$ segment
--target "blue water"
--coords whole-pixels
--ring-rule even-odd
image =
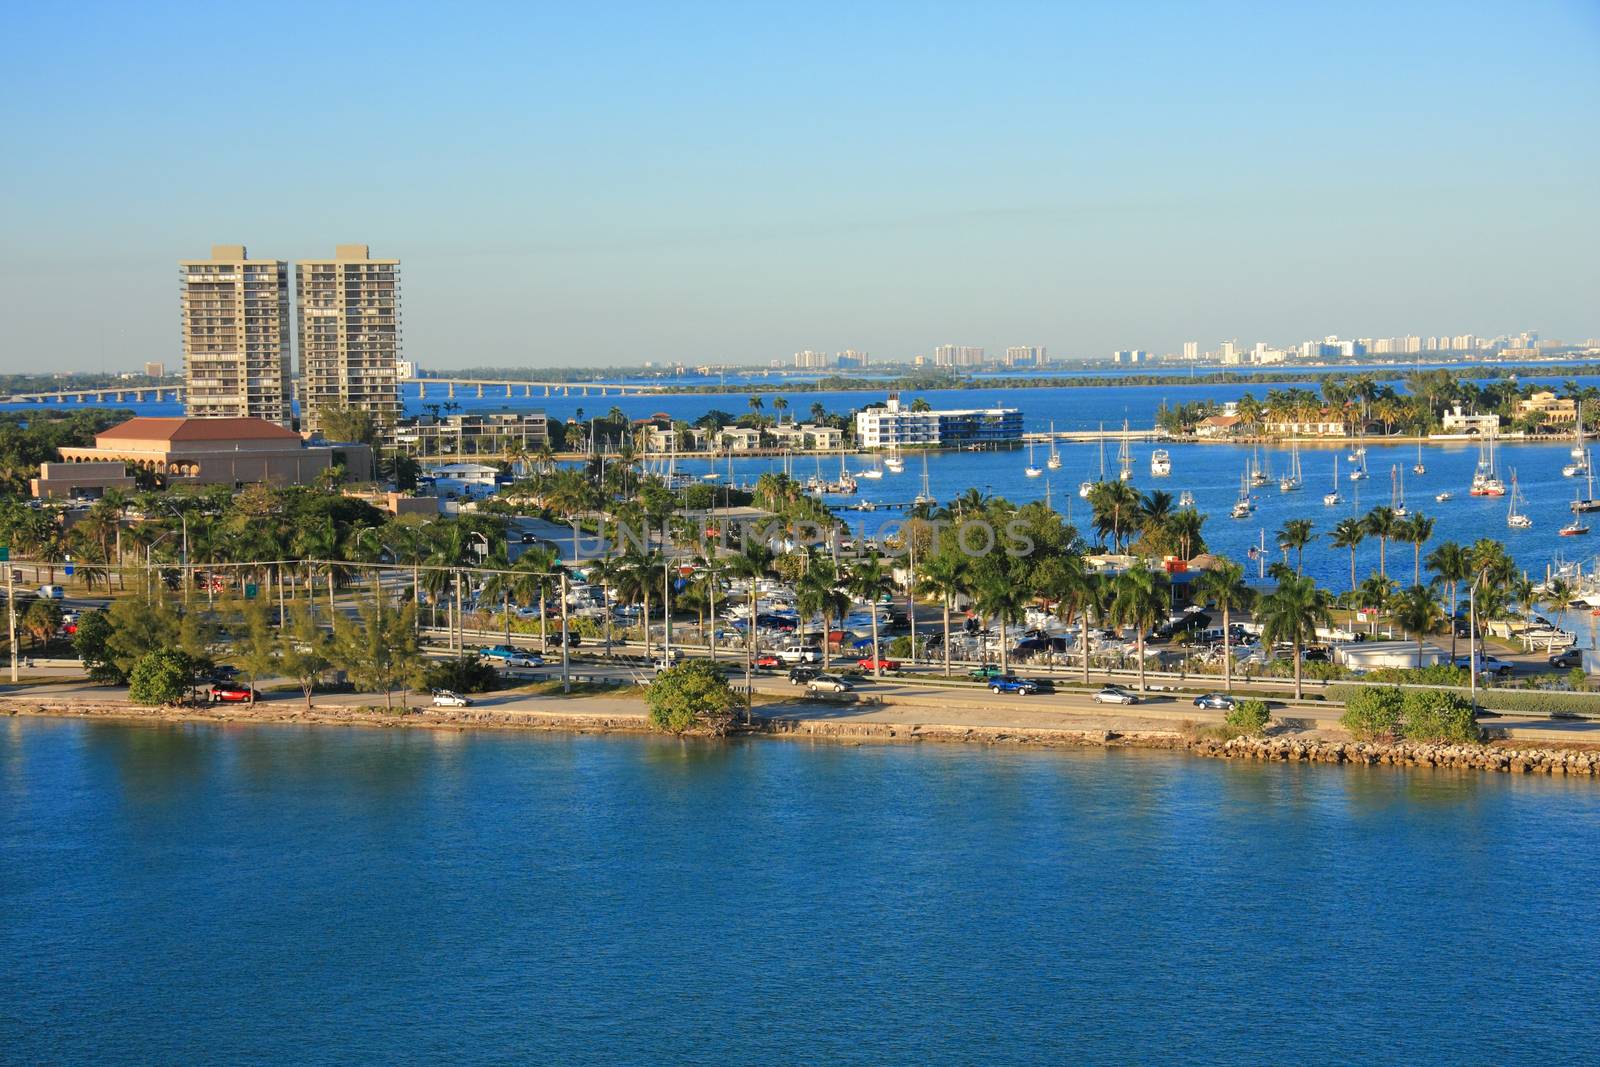
[[[682,744],[654,739],[292,727],[163,726],[13,719],[0,731],[0,1061],[17,1064],[306,1062],[738,1063],[1387,1062],[1533,1063],[1578,1059],[1600,1020],[1594,991],[1600,788],[1588,781],[1202,761],[1161,753],[751,742]]]

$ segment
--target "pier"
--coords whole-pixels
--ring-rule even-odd
[[[524,399],[566,397],[614,397],[658,394],[665,391],[661,385],[608,382],[554,382],[508,379],[486,379],[428,377],[408,379],[400,383],[402,394],[425,400],[431,396],[453,399],[460,395],[484,398]]]

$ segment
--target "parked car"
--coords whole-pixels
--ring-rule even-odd
[[[1000,675],[989,679],[988,687],[993,693],[1000,694],[1032,695],[1039,692],[1039,687],[1037,683],[1031,680],[1012,675]]]
[[[211,686],[209,697],[211,703],[228,702],[250,702],[260,698],[260,694],[248,686],[241,685],[230,682],[216,682]]]
[[[850,691],[854,688],[853,684],[845,679],[837,676],[819,674],[805,683],[809,692],[829,692],[838,694]]]
[[[569,647],[578,647],[582,642],[581,636],[575,632],[565,634],[559,630],[548,634],[545,645],[558,647],[565,643]]]
[[[1476,672],[1480,674],[1488,673],[1503,676],[1510,674],[1513,669],[1513,664],[1499,659],[1491,654],[1479,653],[1477,657],[1477,663]],[[1456,657],[1455,666],[1466,668],[1471,668],[1472,658],[1469,654]]]
[[[1139,703],[1140,698],[1134,693],[1116,686],[1108,685],[1093,695],[1093,701],[1097,703],[1118,704],[1126,704],[1130,705]]]
[[[1582,651],[1577,648],[1570,648],[1548,657],[1548,662],[1551,667],[1560,668],[1583,668],[1583,658]]]
[[[821,672],[813,667],[795,666],[788,673],[788,678],[791,684],[798,685],[805,685],[818,677]]]
[[[485,659],[494,660],[507,667],[536,667],[545,665],[543,657],[537,653],[510,645],[503,644],[480,649],[480,656]]]
[[[857,659],[857,666],[866,671],[872,671],[879,668],[883,671],[896,672],[901,669],[901,661],[880,657],[875,660],[870,656]]]
[[[436,707],[468,707],[473,702],[468,698],[453,691],[445,689],[433,690],[432,705]]]
[[[1194,706],[1212,710],[1230,710],[1234,707],[1236,702],[1235,698],[1228,694],[1219,692],[1213,692],[1198,696],[1193,700]]]
[[[38,588],[38,597],[51,600],[60,600],[64,599],[65,593],[63,587],[55,585],[43,585]]]

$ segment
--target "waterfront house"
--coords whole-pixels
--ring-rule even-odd
[[[1570,398],[1558,398],[1554,392],[1540,391],[1515,402],[1514,417],[1518,423],[1533,417],[1542,425],[1550,426],[1571,425],[1577,420],[1576,402]]]
[[[1238,432],[1242,422],[1241,416],[1234,414],[1208,416],[1197,424],[1194,433],[1197,438],[1212,439],[1220,439],[1233,436]]]
[[[1484,414],[1464,413],[1460,405],[1455,405],[1452,410],[1444,414],[1441,421],[1442,431],[1447,434],[1463,434],[1492,435],[1498,433],[1500,426],[1499,414],[1492,413]]]

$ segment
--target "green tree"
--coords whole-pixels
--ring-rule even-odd
[[[270,610],[263,599],[246,600],[234,611],[232,633],[230,642],[232,657],[250,685],[251,695],[249,701],[252,705],[257,684],[262,678],[275,676],[281,668],[281,647],[278,635],[273,627]]]
[[[1476,719],[1475,709],[1469,701],[1456,693],[1435,689],[1410,690],[1404,695],[1401,713],[1400,730],[1408,740],[1459,744],[1480,742],[1481,734]]]
[[[972,591],[975,609],[989,622],[998,623],[1001,664],[1002,673],[1009,673],[1009,644],[1008,625],[1022,620],[1024,611],[1032,596],[1017,579],[1008,565],[1005,557],[992,553],[977,560],[972,569]]]
[[[916,592],[926,596],[935,596],[940,600],[943,616],[943,662],[945,677],[951,674],[951,632],[950,621],[953,602],[967,590],[967,561],[954,543],[954,539],[948,539],[941,547],[940,551],[920,561]]]
[[[878,616],[881,598],[893,588],[891,576],[876,556],[869,556],[856,561],[848,570],[846,576],[846,588],[848,592],[866,603],[871,617],[871,635],[873,655],[873,676],[878,679],[882,677],[879,637]]]
[[[157,648],[144,653],[133,665],[129,674],[130,700],[136,704],[149,705],[166,705],[179,703],[191,684],[194,671],[191,659],[180,650],[169,648]]]
[[[1450,616],[1454,619],[1457,609],[1460,584],[1472,577],[1472,561],[1468,549],[1454,541],[1446,541],[1435,548],[1427,558],[1427,565],[1448,590]],[[1456,628],[1451,624],[1451,655],[1453,663],[1456,655]]]
[[[1302,653],[1305,646],[1314,640],[1319,626],[1331,626],[1331,595],[1318,588],[1313,579],[1301,576],[1288,576],[1279,582],[1277,588],[1259,600],[1256,615],[1262,626],[1262,641],[1268,647],[1285,641],[1292,646],[1295,698],[1303,699]]]
[[[112,625],[105,611],[98,609],[81,613],[73,640],[74,649],[87,670],[89,680],[99,684],[121,685],[127,682],[127,674],[117,664],[109,644],[112,631]]]
[[[1333,548],[1349,550],[1350,589],[1353,594],[1357,588],[1356,571],[1356,550],[1365,539],[1367,532],[1366,524],[1360,519],[1352,517],[1339,521],[1334,527],[1331,544]]]
[[[1258,736],[1264,732],[1270,718],[1268,706],[1264,701],[1257,699],[1246,699],[1238,702],[1226,712],[1223,724],[1237,736]]]
[[[1421,585],[1413,585],[1395,598],[1393,615],[1403,628],[1416,638],[1416,667],[1421,669],[1424,636],[1441,624],[1444,617],[1434,593]]]
[[[691,659],[671,667],[656,676],[646,692],[649,722],[656,729],[676,734],[692,731],[725,734],[733,722],[732,709],[737,699],[721,672],[708,661]]]
[[[354,685],[363,690],[384,693],[386,708],[393,711],[393,691],[408,689],[421,683],[422,660],[415,629],[414,608],[408,604],[398,609],[386,607],[379,600],[362,605],[355,620],[342,615],[335,621],[334,664],[346,672]]]
[[[302,691],[307,712],[312,709],[312,697],[316,684],[333,665],[333,636],[319,624],[314,608],[309,603],[291,605],[286,624],[279,629],[277,650],[278,668],[282,674],[295,682]]]
[[[1286,553],[1292,549],[1296,554],[1296,575],[1303,573],[1303,550],[1317,536],[1313,532],[1313,522],[1308,519],[1289,519],[1277,533],[1277,544]]]
[[[1399,521],[1392,508],[1385,506],[1374,507],[1363,520],[1368,535],[1378,538],[1380,553],[1379,575],[1386,576],[1386,543],[1395,536],[1396,528]]]
[[[1398,734],[1404,697],[1402,690],[1394,686],[1364,686],[1346,699],[1346,710],[1340,720],[1341,724],[1358,741],[1391,739]]]
[[[179,642],[180,622],[174,610],[165,603],[143,596],[120,597],[112,602],[106,613],[110,631],[104,642],[110,661],[123,676],[130,676],[134,666],[147,652],[175,647]]]
[[[1232,691],[1231,612],[1247,610],[1254,601],[1256,593],[1246,584],[1244,567],[1237,562],[1219,558],[1216,565],[1200,574],[1194,582],[1194,595],[1197,602],[1213,604],[1221,611],[1224,635],[1224,654],[1223,659],[1225,690]]]
[[[1166,573],[1143,567],[1132,567],[1120,575],[1112,582],[1112,599],[1110,605],[1110,619],[1116,626],[1131,626],[1135,629],[1138,666],[1138,689],[1143,692],[1146,687],[1145,641],[1147,632],[1162,620],[1170,606]]]
[[[30,603],[18,622],[34,647],[44,646],[61,628],[63,613],[60,605],[53,601],[37,599]]]

